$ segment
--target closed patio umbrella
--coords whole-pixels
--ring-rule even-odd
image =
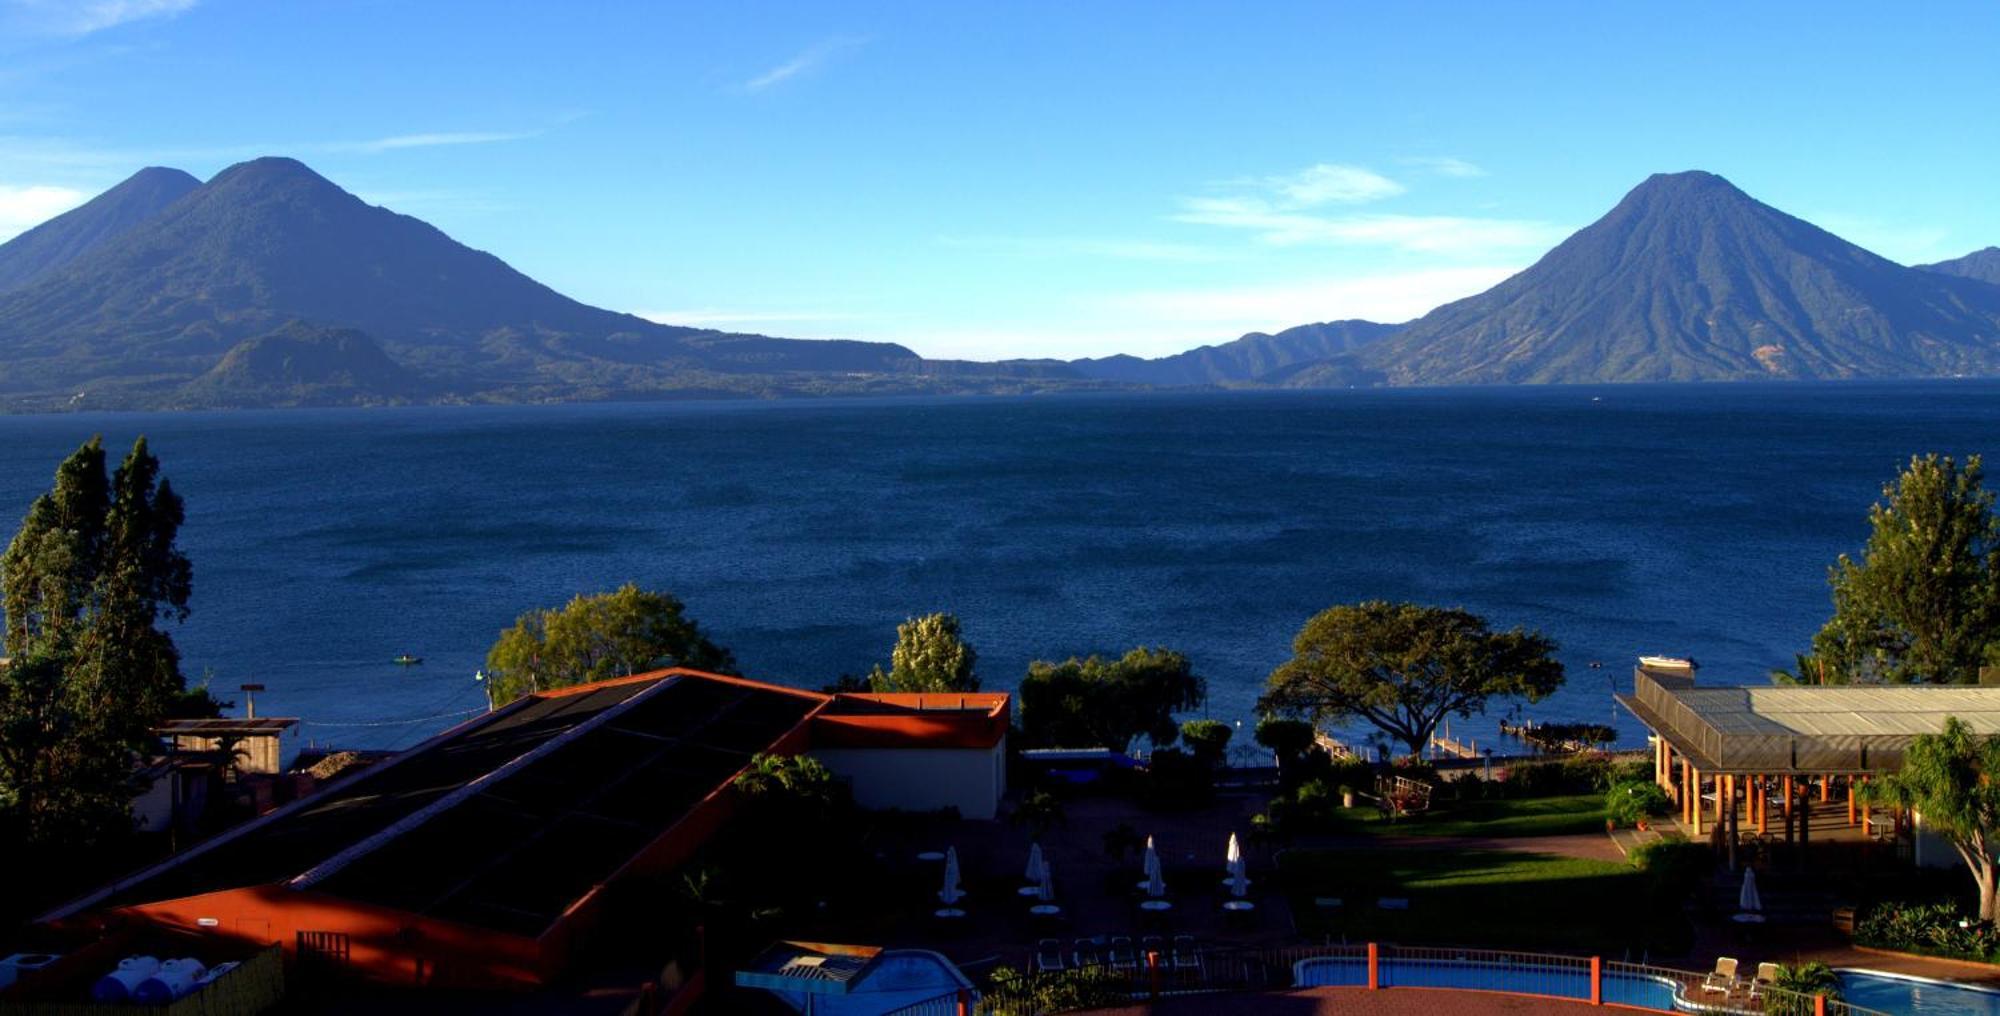
[[[960,886],[960,869],[955,847],[951,847],[947,850],[944,870],[943,885],[939,893],[939,899],[949,907],[954,905],[965,896]]]
[[[1027,863],[1024,873],[1024,881],[1030,884],[1039,884],[1043,879],[1044,868],[1045,864],[1043,852],[1038,842],[1031,845]]]
[[[1141,887],[1149,887],[1160,875],[1161,866],[1153,837],[1148,836],[1145,845],[1142,866],[1143,873],[1147,877],[1141,882]]]
[[[1250,882],[1247,876],[1247,869],[1237,837],[1233,832],[1230,837],[1226,853],[1226,866],[1228,873],[1227,882],[1231,895],[1239,899],[1246,896]]]
[[[1755,877],[1754,869],[1746,868],[1742,885],[1739,895],[1739,911],[1746,913],[1761,913],[1761,899]]]
[[[1044,863],[1041,868],[1041,876],[1038,888],[1038,895],[1040,900],[1045,903],[1051,903],[1054,898],[1052,875],[1049,865]]]

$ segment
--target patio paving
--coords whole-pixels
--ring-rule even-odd
[[[1182,996],[1109,1009],[1091,1010],[1091,1016],[1296,1016],[1436,1016],[1445,1012],[1457,1016],[1514,1016],[1518,1014],[1561,1013],[1601,1013],[1606,1010],[1583,1003],[1557,999],[1506,996],[1491,993],[1408,988],[1378,990],[1328,987],[1271,992]]]

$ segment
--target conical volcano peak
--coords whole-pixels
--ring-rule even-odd
[[[1627,205],[1642,204],[1658,207],[1669,206],[1691,201],[1730,200],[1756,204],[1755,200],[1722,176],[1702,170],[1689,170],[1675,173],[1661,173],[1650,176],[1630,191],[1622,203]]]
[[[300,161],[289,157],[267,156],[232,165],[217,173],[205,187],[210,191],[248,192],[265,191],[304,191],[346,195],[344,190]]]

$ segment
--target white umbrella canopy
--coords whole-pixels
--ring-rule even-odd
[[[1166,888],[1161,871],[1156,860],[1145,886],[1145,892],[1150,898],[1158,899],[1166,896]]]
[[[1739,910],[1746,913],[1756,913],[1761,911],[1761,899],[1756,882],[1754,869],[1746,868],[1742,885],[1739,895]]]
[[[1226,862],[1226,870],[1233,876],[1241,876],[1245,870],[1245,864],[1243,855],[1237,835],[1232,832],[1227,845],[1225,858]]]
[[[939,899],[947,905],[954,905],[965,896],[960,886],[960,869],[955,847],[948,847],[946,856],[942,889],[939,893]]]
[[[1160,862],[1153,837],[1148,836],[1145,845],[1143,859],[1143,871],[1149,880],[1157,877],[1160,871]]]
[[[1044,880],[1045,861],[1042,849],[1038,842],[1034,842],[1031,846],[1026,867],[1024,873],[1024,881],[1030,884],[1039,884]]]

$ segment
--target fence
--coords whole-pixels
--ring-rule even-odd
[[[1267,948],[1205,947],[1181,953],[1144,955],[1134,966],[1098,966],[1054,972],[1029,972],[994,983],[980,1003],[979,1012],[1007,1016],[1070,1011],[1125,1004],[1134,999],[1173,994],[1271,990],[1296,987],[1411,988],[1474,990],[1656,1011],[1787,1016],[1889,1016],[1878,1011],[1770,987],[1753,990],[1746,984],[1705,989],[1705,974],[1596,958],[1509,951],[1368,944]],[[910,1016],[942,1016],[954,1009],[911,1011]]]

